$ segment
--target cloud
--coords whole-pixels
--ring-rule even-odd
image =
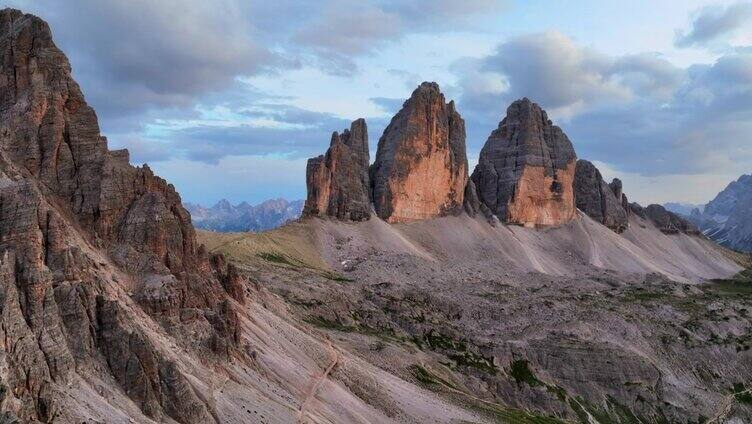
[[[574,42],[562,34],[554,31],[514,38],[498,46],[496,52],[483,61],[481,70],[504,74],[509,84],[509,94],[513,97],[529,96],[555,109],[575,104],[580,101],[590,102],[609,97],[622,97],[626,94],[623,89],[609,78],[612,59],[589,49],[576,46]]]
[[[559,33],[546,33],[515,38],[501,44],[489,57],[459,60],[452,69],[458,74],[461,93],[459,108],[468,123],[469,149],[477,149],[503,116],[507,104],[520,97],[528,97],[541,104],[572,139],[580,157],[601,161],[622,172],[646,176],[669,175],[695,175],[712,172],[741,173],[752,160],[752,53],[735,53],[720,57],[715,63],[681,68],[674,66],[663,57],[652,53],[618,56],[607,55],[579,45]]]
[[[198,0],[154,2],[145,0],[92,2],[80,0],[62,2],[43,0],[27,6],[49,21],[56,41],[71,58],[75,76],[82,80],[87,97],[101,115],[118,116],[140,113],[149,108],[189,107],[201,94],[228,88],[238,75],[250,75],[265,71],[284,63],[284,58],[259,42],[253,22],[248,19],[248,6],[233,0],[220,0],[218,4]]]
[[[462,2],[447,0],[418,0],[409,2],[393,1],[372,1],[352,2],[341,0],[323,2],[319,15],[301,27],[293,37],[293,41],[306,52],[312,55],[315,61],[324,71],[336,75],[351,75],[357,71],[355,58],[376,51],[388,43],[396,41],[412,32],[443,32],[457,29],[466,24],[469,18],[483,13],[503,9],[505,2],[498,0],[469,0]]]
[[[697,13],[692,22],[690,31],[684,32],[677,32],[675,40],[675,46],[682,47],[703,46],[718,40],[724,36],[728,36],[752,21],[752,3],[739,3],[725,7],[720,7],[716,6],[703,8]]]

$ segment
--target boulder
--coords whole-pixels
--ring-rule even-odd
[[[370,197],[368,138],[366,124],[363,119],[358,119],[351,124],[350,130],[344,130],[341,135],[336,132],[332,134],[330,146],[325,155],[310,159],[307,164],[306,175],[308,194],[303,213],[307,216],[315,215],[324,216],[329,216],[344,220],[360,221],[369,219],[371,214]]]
[[[576,207],[593,219],[605,225],[611,229],[619,233],[625,230],[628,226],[628,216],[622,202],[623,196],[620,180],[616,179],[610,184],[606,183],[598,170],[591,162],[584,160],[577,160],[574,184],[574,192]]]
[[[389,222],[401,222],[419,220],[461,212],[468,178],[468,169],[465,145],[465,125],[453,102],[447,103],[437,84],[424,82],[412,94],[388,125],[379,141],[375,161],[371,168],[374,208],[379,217]]]
[[[529,226],[552,226],[564,224],[575,218],[576,212],[574,201],[573,184],[577,156],[570,141],[559,127],[552,125],[545,112],[536,104],[525,98],[514,102],[508,107],[506,116],[491,134],[480,153],[479,162],[472,175],[481,203],[504,222]]]

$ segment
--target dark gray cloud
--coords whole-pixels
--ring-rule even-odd
[[[677,32],[675,43],[678,47],[682,47],[701,46],[718,40],[723,37],[731,34],[752,21],[752,3],[744,2],[725,7],[721,7],[717,6],[704,8],[697,13],[691,24],[691,29],[686,32]]]
[[[143,0],[127,1],[101,1],[73,0],[64,2],[41,0],[22,4],[24,9],[40,15],[50,23],[56,41],[70,57],[76,78],[81,82],[89,100],[103,117],[139,114],[151,108],[190,107],[200,95],[229,88],[238,75],[251,75],[291,63],[261,43],[253,20],[249,19],[251,3],[228,0],[211,3],[198,0],[156,2]]]
[[[477,149],[502,117],[507,104],[520,97],[528,97],[542,105],[573,140],[580,156],[606,163],[621,171],[645,175],[690,174],[723,170],[743,172],[752,158],[752,53],[738,53],[722,56],[714,64],[692,66],[686,69],[675,67],[659,55],[644,54],[613,57],[581,47],[556,32],[513,39],[499,46],[493,55],[480,59],[466,59],[455,64],[454,71],[459,72],[462,94],[459,101],[460,111],[466,116],[470,149]]]

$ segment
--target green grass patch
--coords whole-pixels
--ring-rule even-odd
[[[284,265],[292,267],[304,267],[309,268],[304,263],[298,260],[291,258],[286,255],[275,252],[262,252],[257,254],[257,257],[272,263],[280,265]]]
[[[414,375],[417,380],[425,385],[432,386],[444,386],[452,388],[456,390],[456,386],[450,382],[442,378],[428,369],[420,365],[415,364],[411,368]]]
[[[649,422],[659,424],[668,424],[668,420],[664,417],[658,417],[648,420],[635,414],[630,408],[620,403],[614,398],[610,396],[606,396],[604,408],[597,406],[578,396],[579,397],[569,399],[569,405],[582,423],[586,424],[590,422],[589,416],[593,417],[601,424],[641,424]]]
[[[340,282],[354,282],[355,280],[346,277],[340,274],[333,272],[327,272],[329,271],[322,273],[322,276],[330,280]]]
[[[743,403],[748,405],[752,405],[752,392],[748,391],[743,383],[735,383],[733,389],[733,393],[735,398],[738,402]]]
[[[541,386],[545,385],[533,374],[529,367],[529,362],[526,360],[516,360],[510,363],[510,369],[509,374],[514,378],[518,385],[524,383],[532,387]]]
[[[499,371],[493,362],[493,358],[484,356],[469,349],[468,343],[464,340],[458,340],[440,333],[432,329],[420,337],[415,335],[412,338],[413,343],[420,349],[428,348],[435,351],[441,351],[458,366],[476,369],[489,374],[494,375]]]
[[[291,257],[287,255],[275,252],[263,252],[256,255],[256,256],[275,265],[299,269],[307,269],[315,272],[327,279],[338,282],[354,282],[355,280],[346,277],[338,273],[313,267],[300,260]]]
[[[502,424],[567,424],[567,422],[555,417],[550,416],[546,416],[523,410],[505,407],[501,405],[480,402],[476,402],[473,407],[479,412],[491,417],[496,422]]]
[[[752,296],[752,281],[732,279],[728,279],[726,280],[711,280],[708,284],[703,287],[714,294],[725,296]]]

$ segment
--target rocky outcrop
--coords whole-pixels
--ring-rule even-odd
[[[412,94],[388,125],[379,141],[375,161],[371,169],[374,207],[378,216],[389,222],[402,222],[424,219],[461,212],[468,178],[468,169],[465,145],[465,130],[464,121],[456,109],[453,101],[447,103],[437,84],[424,82]]]
[[[308,160],[306,172],[306,178],[308,194],[303,213],[308,216],[314,215],[329,216],[344,220],[362,221],[370,218],[371,209],[370,202],[369,161],[368,140],[366,124],[363,119],[358,119],[351,124],[350,130],[344,130],[341,135],[334,131],[332,136],[330,146],[326,154]]]
[[[219,336],[232,347],[238,340],[216,322],[226,318],[228,328],[236,326],[226,304],[231,295],[241,301],[243,280],[229,267],[213,271],[207,255],[196,246],[194,227],[173,186],[158,177],[146,166],[137,168],[130,165],[127,151],[108,151],[106,139],[100,135],[96,116],[73,79],[67,57],[54,45],[48,25],[39,18],[10,9],[0,10],[0,255],[0,341],[0,381],[4,394],[0,400],[3,412],[15,413],[22,422],[76,421],[64,404],[73,374],[81,372],[100,381],[117,381],[123,391],[149,416],[184,422],[213,422],[178,365],[166,358],[143,328],[157,328],[186,342],[184,348],[210,353]],[[190,317],[192,330],[186,330],[186,318]],[[142,324],[146,316],[152,323]]]
[[[620,233],[628,227],[628,214],[623,205],[624,196],[622,192],[621,180],[614,179],[611,184],[607,184],[602,177],[600,172],[591,162],[584,160],[577,160],[574,183],[574,194],[576,207],[593,219]]]
[[[615,177],[610,184],[609,182],[609,186],[614,194],[614,195],[621,205],[627,214],[627,217],[629,217],[630,211],[629,203],[628,199],[626,195],[623,191],[623,184],[621,180]]]
[[[629,203],[630,212],[636,215],[651,222],[661,231],[666,234],[672,234],[683,233],[693,235],[700,235],[699,229],[689,221],[670,211],[666,210],[663,206],[656,204],[652,204],[646,207],[643,207],[637,203]]]
[[[568,222],[576,216],[573,188],[576,160],[576,156],[571,142],[559,127],[552,125],[545,112],[536,104],[526,98],[514,102],[508,107],[506,117],[501,121],[498,128],[492,132],[480,153],[479,162],[472,175],[481,203],[504,222],[529,226],[553,226]]]

